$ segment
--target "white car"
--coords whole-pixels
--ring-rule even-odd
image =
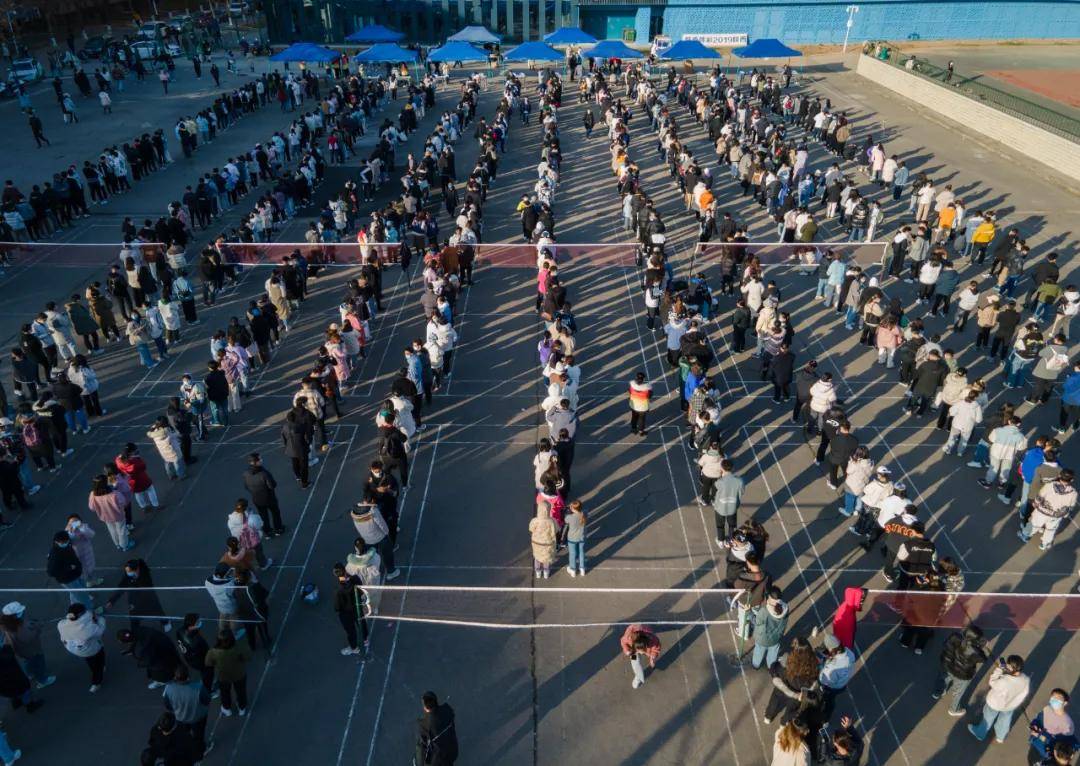
[[[159,40],[164,37],[170,26],[164,22],[156,21],[143,23],[137,30],[136,37],[141,40]]]
[[[144,62],[150,62],[156,60],[163,51],[162,44],[155,40],[140,40],[131,46],[135,54]]]
[[[37,81],[43,77],[44,73],[42,66],[38,63],[36,59],[31,57],[27,58],[13,59],[9,74],[8,79],[14,81],[19,81],[28,83]]]
[[[234,0],[229,3],[229,15],[235,17],[241,17],[248,13],[248,7],[247,3],[240,0]]]

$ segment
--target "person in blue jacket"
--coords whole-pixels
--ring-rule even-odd
[[[1080,358],[1073,363],[1072,371],[1067,374],[1062,383],[1061,402],[1059,416],[1059,422],[1055,430],[1061,434],[1067,433],[1070,429],[1074,431],[1080,429]]]

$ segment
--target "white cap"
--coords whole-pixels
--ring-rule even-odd
[[[5,605],[2,610],[2,614],[6,616],[14,616],[21,617],[27,608],[24,605],[17,601],[13,601]]]
[[[889,475],[891,474],[891,470],[886,466],[878,466],[876,469],[876,473],[880,474]]]

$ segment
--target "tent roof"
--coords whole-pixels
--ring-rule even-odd
[[[369,24],[347,36],[345,39],[350,42],[367,43],[371,44],[389,42],[396,42],[406,37],[403,33],[392,30],[380,24]]]
[[[721,54],[706,46],[698,40],[683,40],[675,43],[662,54],[659,58],[666,59],[676,60],[695,59],[717,59],[722,58]]]
[[[777,39],[771,38],[759,38],[746,46],[734,49],[732,53],[736,56],[743,58],[781,58],[801,56],[801,52],[785,45]]]
[[[640,58],[645,57],[642,53],[631,48],[621,41],[617,40],[604,40],[599,42],[589,50],[587,55],[596,58],[602,58],[606,59],[613,58],[625,59]]]
[[[385,62],[392,63],[417,61],[418,55],[416,51],[404,48],[392,43],[380,43],[355,56],[354,60],[360,62]]]
[[[340,57],[340,53],[314,43],[298,42],[275,54],[270,57],[270,61],[281,62],[328,62],[336,60]]]
[[[501,38],[489,31],[486,27],[478,25],[467,26],[453,35],[448,37],[446,41],[461,41],[473,43],[495,43],[500,42]]]
[[[551,45],[592,44],[598,42],[593,36],[576,27],[561,27],[544,37],[543,41]]]
[[[564,59],[564,55],[546,43],[537,41],[522,43],[504,54],[504,58],[508,61],[538,60],[543,61],[560,61]]]
[[[458,41],[451,41],[431,51],[428,57],[432,62],[487,61],[489,55],[484,51],[479,49],[470,43]]]

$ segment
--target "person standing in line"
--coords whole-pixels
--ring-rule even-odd
[[[628,626],[620,639],[620,645],[624,656],[628,657],[634,676],[632,682],[632,689],[639,689],[645,682],[645,669],[642,661],[643,657],[648,659],[650,668],[655,669],[662,648],[660,640],[648,626],[641,624],[633,624]]]
[[[75,603],[70,605],[65,617],[58,622],[57,628],[61,642],[69,653],[85,661],[91,672],[91,683],[89,693],[96,693],[102,686],[106,659],[102,638],[106,629],[106,621],[80,603]]]
[[[774,735],[773,755],[770,766],[808,766],[811,761],[811,753],[807,741],[810,735],[810,729],[803,718],[794,718],[779,728]]]
[[[712,503],[716,518],[716,543],[722,547],[728,547],[737,527],[737,513],[745,486],[745,481],[734,473],[733,462],[728,458],[724,458],[720,464],[720,476],[714,485]]]
[[[141,625],[132,630],[124,628],[117,633],[117,640],[125,647],[122,653],[131,655],[139,668],[145,668],[149,682],[147,688],[152,690],[161,688],[173,677],[177,667],[182,664],[178,653],[165,633],[153,627]]]
[[[164,706],[167,712],[172,713],[175,717],[177,724],[185,728],[190,734],[195,746],[195,757],[201,761],[213,746],[212,742],[208,744],[205,739],[209,708],[211,698],[209,690],[200,679],[191,680],[188,666],[179,664],[172,679],[166,683],[163,693]]]
[[[14,601],[5,605],[0,616],[0,629],[4,642],[10,645],[21,662],[28,677],[34,682],[37,689],[42,689],[56,682],[56,676],[49,673],[41,640],[41,621],[26,618],[26,607],[19,602]]]
[[[104,474],[94,477],[88,501],[89,510],[93,512],[106,527],[113,542],[119,551],[124,552],[132,549],[136,544],[130,537],[126,521],[125,508],[129,501],[120,490],[113,489],[109,484],[108,478]]]
[[[549,578],[551,567],[555,560],[557,543],[559,536],[559,529],[551,514],[551,508],[547,502],[537,502],[536,507],[536,514],[529,524],[529,529],[533,559],[535,579]]]
[[[115,592],[111,594],[105,604],[105,610],[110,609],[119,601],[126,597],[128,601],[131,629],[135,631],[145,617],[155,624],[159,621],[163,622],[162,629],[166,634],[172,630],[171,621],[165,618],[165,612],[157,595],[148,563],[141,559],[131,559],[126,562]]]
[[[167,417],[159,416],[146,434],[153,442],[163,461],[167,476],[174,481],[186,478],[186,464],[183,457],[179,433],[169,424]]]
[[[980,665],[990,658],[989,648],[981,629],[973,624],[964,628],[963,632],[954,632],[945,640],[940,657],[940,667],[931,696],[935,700],[940,699],[947,691],[951,691],[952,700],[947,712],[952,717],[963,717],[965,710],[962,701],[964,694],[971,682],[978,673]]]
[[[349,512],[357,533],[364,539],[366,543],[377,548],[386,570],[385,577],[387,581],[397,578],[400,574],[400,570],[396,567],[393,549],[393,544],[390,539],[388,522],[382,517],[373,493],[365,492],[364,499],[356,504],[354,508]]]
[[[652,395],[652,385],[647,381],[644,373],[638,372],[629,385],[629,404],[631,412],[630,419],[630,430],[632,434],[637,434],[643,437],[647,435],[646,420]]]
[[[198,461],[192,454],[194,424],[192,415],[182,404],[179,397],[170,397],[165,417],[169,427],[176,432],[179,440],[180,450],[184,465],[190,465]]]
[[[233,711],[234,696],[238,714],[241,718],[246,715],[248,702],[246,685],[247,675],[246,666],[252,655],[251,649],[246,642],[237,642],[233,631],[229,628],[221,628],[214,647],[207,654],[205,660],[207,667],[215,669],[215,677],[221,697],[221,714],[226,717],[232,717]]]
[[[752,668],[761,669],[763,661],[766,668],[771,668],[777,661],[782,639],[787,628],[788,616],[788,606],[783,600],[779,587],[771,586],[767,592],[764,606],[758,612],[754,620],[753,638],[755,643],[751,660]]]
[[[135,499],[140,507],[147,514],[161,510],[165,507],[160,503],[153,483],[149,476],[145,462],[141,457],[137,446],[133,443],[129,442],[122,453],[115,458],[115,466],[120,472],[129,479]]]
[[[453,766],[459,755],[459,746],[457,736],[454,710],[449,704],[439,702],[435,692],[427,691],[421,697],[423,713],[417,720],[418,733],[414,763],[430,766]]]
[[[348,574],[344,565],[336,562],[333,567],[333,572],[337,585],[334,595],[334,609],[340,623],[346,634],[347,645],[339,651],[342,656],[356,655],[366,653],[369,647],[369,639],[370,631],[363,607],[362,583],[358,577]],[[363,648],[360,647],[359,640],[363,641]]]
[[[302,489],[308,489],[310,485],[309,469],[312,462],[311,449],[314,433],[314,419],[301,403],[295,405],[286,415],[281,432],[281,436],[285,455],[290,459],[294,475]]]
[[[1075,485],[1075,474],[1071,469],[1063,468],[1051,479],[1043,483],[1031,502],[1031,515],[1018,533],[1019,539],[1026,544],[1034,534],[1041,532],[1042,538],[1039,548],[1044,551],[1049,549],[1058,530],[1064,521],[1077,506],[1078,495]]]
[[[263,528],[263,533],[268,539],[284,534],[286,529],[282,522],[280,509],[276,492],[277,483],[273,476],[262,464],[261,455],[256,452],[249,455],[249,467],[243,477],[245,487],[251,496],[251,501],[262,520]]]
[[[262,543],[264,532],[263,522],[260,516],[251,510],[247,499],[239,498],[227,518],[227,528],[230,536],[235,537],[239,542],[241,547],[254,553],[256,561],[261,569],[266,569],[273,566],[274,560],[266,556]]]
[[[83,575],[82,565],[71,545],[70,535],[65,531],[58,531],[53,538],[53,544],[48,555],[46,571],[48,575],[57,581],[61,586],[69,591],[69,599],[72,604],[79,603],[88,608],[93,608],[92,598],[89,593],[85,592],[86,585]]]
[[[567,571],[571,577],[584,576],[586,572],[585,557],[585,543],[587,519],[582,503],[578,500],[574,500],[569,504],[564,518],[565,530],[569,559]]]
[[[68,533],[75,551],[83,567],[83,577],[89,587],[96,587],[103,582],[103,578],[95,578],[96,568],[96,559],[93,547],[93,540],[96,535],[93,529],[83,522],[78,514],[69,514],[65,528]]]
[[[1056,688],[1051,691],[1049,701],[1029,724],[1029,743],[1028,764],[1040,764],[1053,757],[1054,748],[1063,745],[1067,746],[1071,754],[1080,746],[1080,742],[1075,733],[1075,723],[1066,711],[1071,696],[1064,689]]]
[[[977,724],[967,724],[967,730],[978,740],[983,742],[992,727],[995,734],[995,741],[999,744],[1004,743],[1016,711],[1020,709],[1030,692],[1030,677],[1023,673],[1024,661],[1020,655],[1011,655],[1006,658],[999,658],[998,664],[991,673],[988,684],[989,688],[984,704],[981,721]]]

